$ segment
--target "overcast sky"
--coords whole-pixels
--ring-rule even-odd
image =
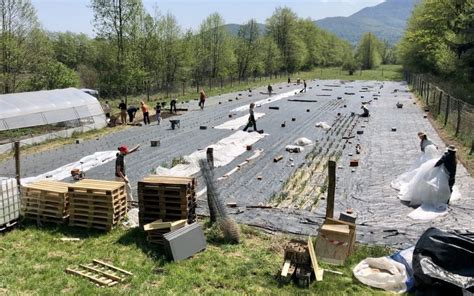
[[[153,12],[156,5],[162,14],[169,12],[173,14],[184,29],[188,28],[197,29],[202,21],[210,14],[216,12],[220,13],[227,23],[243,23],[252,18],[256,18],[258,22],[264,23],[267,18],[271,15],[276,7],[287,6],[297,13],[299,17],[310,18],[315,20],[332,16],[348,16],[367,6],[373,6],[385,1],[383,0],[283,0],[276,1],[266,0],[142,0],[148,12]],[[51,31],[64,31],[81,32],[94,36],[92,21],[94,12],[89,7],[90,0],[31,0],[37,11],[38,17],[44,28]]]

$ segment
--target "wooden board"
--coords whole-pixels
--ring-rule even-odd
[[[291,263],[291,261],[290,260],[286,260],[284,263],[281,274],[282,277],[287,277],[288,273]]]
[[[325,232],[332,232],[340,234],[347,235],[350,233],[350,230],[348,225],[333,225],[325,224],[321,227],[321,231]]]
[[[186,224],[186,220],[180,220],[173,222],[162,222],[162,220],[160,219],[156,221],[145,225],[144,226],[144,230],[146,231],[169,228],[167,229],[174,230],[182,227]]]
[[[315,274],[316,280],[317,281],[322,281],[323,279],[324,270],[319,268],[318,261],[317,263],[317,258],[315,252],[311,237],[309,235],[308,240],[308,248],[311,260],[313,270]]]

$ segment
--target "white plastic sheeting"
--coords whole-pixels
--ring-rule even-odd
[[[366,258],[354,267],[353,272],[354,276],[361,282],[367,285],[378,288],[398,293],[406,292],[407,288],[406,283],[408,279],[408,276],[404,265],[388,257],[383,257],[379,258]]]
[[[391,183],[392,188],[399,190],[403,187],[407,186],[409,183],[415,176],[419,170],[420,166],[427,161],[435,158],[439,159],[440,155],[435,145],[428,145],[425,149],[415,161],[409,169],[408,171],[398,177],[393,181]]]
[[[232,120],[227,121],[222,124],[218,125],[213,128],[218,129],[222,129],[235,130],[247,124],[249,116],[248,115],[246,116],[242,116]],[[265,113],[255,113],[254,116],[256,120],[265,116]]]
[[[106,125],[105,117],[101,106],[96,98],[80,90],[73,88],[64,89],[19,93],[0,95],[0,131],[14,129],[45,125],[71,121],[78,121],[82,125],[93,124],[95,128],[100,128]]]
[[[21,180],[22,184],[26,184],[30,183],[44,179],[57,180],[62,180],[68,177],[71,177],[71,170],[75,168],[81,169],[84,173],[91,169],[100,165],[102,165],[116,159],[117,151],[103,151],[101,152],[97,152],[91,155],[82,158],[78,161],[67,164],[56,169],[40,175],[34,177],[22,178]]]
[[[294,96],[296,91],[291,91],[289,92],[288,92],[277,95],[272,96],[266,99],[260,100],[256,102],[255,103],[257,107],[261,107],[259,106],[267,104],[289,97]],[[232,110],[230,111],[233,112],[237,112],[249,110],[249,105],[246,105],[239,107]]]
[[[179,164],[171,168],[158,167],[156,170],[156,175],[171,176],[180,176],[185,177],[194,175],[200,171],[199,162],[200,159],[206,159],[206,152],[207,148],[213,148],[214,164],[215,167],[220,167],[228,164],[237,157],[246,151],[246,146],[254,144],[267,135],[263,134],[255,133],[249,133],[241,131],[238,131],[233,134],[221,140],[215,144],[209,146],[205,149],[196,151],[189,155],[183,157],[187,164]]]
[[[310,139],[303,137],[302,138],[298,138],[295,142],[295,145],[300,146],[305,146],[312,145],[313,143]]]
[[[325,122],[319,122],[314,126],[319,127],[320,127],[324,129],[324,130],[328,130],[331,129],[331,126]]]

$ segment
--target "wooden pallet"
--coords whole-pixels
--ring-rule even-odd
[[[68,268],[65,270],[67,273],[77,275],[88,279],[98,285],[101,286],[109,287],[125,281],[127,276],[133,276],[133,274],[127,271],[101,261],[97,260],[93,260],[93,262],[89,264],[82,264],[78,267],[72,268]]]
[[[125,184],[121,182],[85,179],[76,183],[69,187],[70,203],[70,210],[69,225],[74,226],[100,229],[105,230],[109,230],[124,218],[127,212],[127,200],[125,188]]]
[[[73,184],[71,184],[68,188],[69,193],[77,196],[81,196],[95,198],[105,197],[108,199],[112,199],[119,198],[124,195],[126,195],[125,186],[124,182],[107,181],[99,180],[85,179]]]
[[[163,219],[163,221],[174,221],[183,219],[191,222],[195,220],[196,194],[195,195],[196,183],[195,178],[179,177],[148,176],[138,183],[139,215],[139,221],[141,226],[159,219]]]
[[[144,224],[144,229],[147,233],[147,240],[151,243],[160,245],[164,245],[164,234],[177,229],[184,227],[186,224],[187,220],[181,220],[170,222],[163,222],[161,219],[145,225]]]
[[[152,175],[145,177],[143,180],[144,183],[150,183],[164,185],[182,185],[193,188],[196,188],[197,184],[195,178],[185,177],[177,177],[165,176]]]
[[[43,180],[34,183],[22,186],[21,214],[26,218],[44,222],[61,224],[69,217],[69,207],[68,184],[63,182],[47,180]]]

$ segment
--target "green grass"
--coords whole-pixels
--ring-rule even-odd
[[[356,80],[370,80],[399,81],[403,80],[402,66],[398,65],[383,65],[373,70],[367,70],[357,71],[353,75],[349,75],[347,71],[343,70],[339,67],[323,68],[316,68],[310,71],[301,72],[295,73],[290,75],[293,83],[298,78],[309,80],[315,79]],[[283,83],[287,82],[287,75],[279,77],[274,77],[270,79],[267,77],[263,78],[249,79],[240,83],[234,81],[232,85],[215,86],[211,90],[205,85],[202,86],[208,97],[216,96],[222,94],[247,90],[251,88],[261,87],[270,84]],[[194,87],[185,89],[185,95],[181,91],[169,94],[171,98],[175,98],[180,102],[190,101],[191,104],[195,103],[197,106],[197,101],[191,101],[198,98],[197,89]],[[165,98],[165,93],[156,93],[150,96],[150,102],[166,102],[169,104],[170,98]],[[146,99],[146,95],[129,96],[128,103],[138,106],[141,101]],[[116,100],[110,105],[114,107],[118,106],[118,100]]]
[[[352,268],[360,261],[368,256],[377,257],[387,255],[391,251],[382,247],[371,247],[359,245],[356,252],[348,260],[345,267],[328,267],[343,272],[342,276],[329,273],[325,273],[323,282],[313,283],[309,289],[299,288],[293,284],[279,285],[275,277],[283,261],[282,246],[290,238],[282,235],[269,235],[250,227],[242,227],[243,243],[235,245],[226,244],[215,227],[205,229],[209,248],[190,259],[176,263],[168,262],[159,248],[150,245],[146,242],[145,234],[137,230],[116,229],[108,233],[64,227],[49,226],[40,228],[30,223],[7,233],[0,238],[0,294],[17,295],[56,295],[60,294],[101,295],[240,295],[244,294],[285,295],[385,295],[383,291],[372,289],[356,281],[352,275]],[[135,274],[129,281],[110,288],[99,288],[87,280],[64,273],[65,268],[89,263],[94,259],[104,260]],[[61,237],[75,237],[82,238],[79,242],[60,242]],[[157,267],[164,268],[163,274],[155,272]]]

